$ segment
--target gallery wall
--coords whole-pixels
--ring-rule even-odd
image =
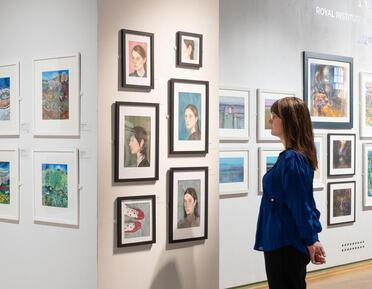
[[[219,205],[217,172],[218,144],[217,134],[218,114],[218,12],[219,3],[215,0],[198,1],[194,0],[186,2],[166,0],[156,1],[145,0],[140,2],[111,0],[99,0],[98,5],[98,89],[99,93],[98,104],[98,176],[98,284],[100,289],[131,288],[173,289],[178,288],[213,289],[218,288],[218,210]],[[159,179],[155,181],[138,181],[127,183],[114,183],[114,105],[116,101],[159,103]],[[198,154],[175,156],[168,155],[169,136],[168,111],[169,82],[170,78],[176,78],[209,81],[209,152],[205,156]],[[208,239],[174,244],[168,243],[168,215],[169,211],[168,170],[172,167],[196,167],[208,165],[209,185],[208,216]],[[119,73],[119,33],[121,29],[127,29],[154,33],[154,88],[149,91],[127,90],[120,88]],[[156,195],[156,243],[120,248],[116,247],[116,197],[143,195]],[[203,35],[203,66],[199,69],[189,69],[176,67],[176,31],[194,32]]]
[[[20,136],[11,138],[1,137],[0,147],[19,148],[20,156],[20,211],[19,222],[10,222],[0,221],[0,244],[2,249],[0,265],[2,288],[22,289],[27,288],[47,289],[52,287],[58,289],[72,288],[77,289],[97,289],[97,164],[96,147],[97,140],[96,123],[97,93],[97,2],[89,0],[43,1],[0,1],[1,51],[0,64],[20,62]],[[79,137],[34,137],[32,128],[33,112],[33,59],[38,58],[64,56],[79,52],[81,56],[81,131]],[[70,226],[35,222],[33,218],[33,190],[32,149],[41,149],[61,148],[78,148],[80,152],[80,187],[79,226]]]
[[[258,193],[258,148],[281,148],[279,143],[258,143],[256,139],[256,109],[257,105],[256,90],[261,89],[292,91],[299,97],[303,96],[303,88],[302,51],[307,51],[352,57],[354,61],[353,101],[354,105],[353,130],[316,130],[315,134],[325,136],[325,145],[327,133],[347,133],[356,134],[356,174],[351,177],[328,178],[323,188],[314,192],[318,208],[321,212],[321,221],[323,228],[320,238],[327,252],[327,263],[321,266],[309,265],[310,271],[372,258],[371,242],[372,236],[370,225],[372,218],[372,209],[363,207],[362,164],[362,144],[370,141],[359,138],[359,72],[372,72],[372,28],[371,24],[372,14],[372,1],[304,1],[277,1],[273,0],[261,1],[252,1],[238,0],[233,2],[220,0],[220,86],[250,90],[250,137],[248,142],[232,143],[221,143],[221,149],[230,150],[237,149],[249,151],[249,193],[220,198],[220,288],[225,288],[262,281],[266,279],[262,253],[253,250],[258,212],[261,197]],[[349,181],[356,180],[356,222],[343,225],[327,226],[327,183],[334,181]],[[327,166],[326,149],[322,161]]]

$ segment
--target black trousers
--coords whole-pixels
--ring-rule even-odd
[[[270,289],[306,289],[306,284],[305,280],[306,276],[306,267],[310,260],[310,257],[306,256],[291,246],[287,246],[276,250],[264,253],[265,260],[265,264],[266,272]]]

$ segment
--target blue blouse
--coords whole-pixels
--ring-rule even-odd
[[[291,245],[304,254],[309,255],[307,246],[311,245],[318,240],[318,234],[322,229],[321,225],[319,221],[320,213],[316,208],[315,202],[313,196],[313,180],[314,172],[309,162],[303,154],[294,150],[289,149],[282,152],[279,156],[274,166],[267,172],[263,178],[263,194],[261,202],[257,226],[255,247],[253,249],[261,251],[271,251],[289,245]]]

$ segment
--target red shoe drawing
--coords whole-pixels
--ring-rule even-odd
[[[141,223],[136,221],[134,222],[124,223],[124,232],[129,233],[134,233],[140,229],[141,227]]]
[[[144,218],[144,214],[142,210],[138,208],[132,208],[128,206],[125,206],[124,209],[124,215],[129,216],[127,217],[134,218],[136,220],[142,220]]]

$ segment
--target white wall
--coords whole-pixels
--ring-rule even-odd
[[[302,97],[302,50],[354,57],[354,128],[350,130],[316,130],[315,134],[340,133],[357,133],[357,142],[356,175],[351,178],[334,178],[327,181],[356,180],[356,223],[349,225],[327,227],[327,188],[314,192],[317,205],[322,213],[321,220],[323,228],[320,238],[327,251],[327,264],[323,266],[309,266],[309,270],[324,268],[365,259],[372,258],[370,221],[372,217],[372,211],[363,209],[362,202],[362,142],[359,138],[359,71],[372,72],[372,40],[368,46],[361,43],[372,36],[372,1],[319,1],[264,0],[266,1],[240,0],[232,1],[220,0],[220,85],[226,87],[250,88],[252,92],[251,103],[251,137],[249,142],[236,145],[224,144],[220,147],[241,147],[249,150],[250,154],[249,176],[250,190],[248,195],[220,199],[220,288],[224,288],[266,280],[264,268],[263,254],[253,250],[258,211],[261,198],[258,194],[258,148],[273,146],[256,142],[256,88],[295,91],[297,96]],[[317,15],[316,6],[361,16],[361,22],[353,22]],[[342,252],[342,244],[365,241],[365,248]],[[324,154],[324,166],[328,158]],[[365,3],[369,4],[370,10],[365,7]],[[359,2],[363,3],[362,8],[358,6]]]
[[[0,0],[0,35],[1,43],[0,64],[7,64],[20,60],[20,94],[23,99],[20,106],[21,113],[20,122],[23,126],[20,138],[0,138],[1,146],[19,147],[21,151],[20,164],[21,183],[20,198],[20,223],[0,222],[0,242],[1,252],[0,256],[1,288],[21,289],[30,288],[47,289],[51,288],[58,289],[72,288],[77,289],[97,289],[97,186],[96,179],[97,165],[96,149],[97,69],[97,2],[90,0],[8,1]],[[34,138],[31,132],[26,131],[32,127],[32,58],[66,55],[74,52],[81,52],[81,87],[83,94],[81,113],[82,122],[86,124],[87,131],[82,132],[80,138],[75,139],[59,138]],[[83,151],[84,158],[80,160],[80,182],[83,187],[80,199],[80,224],[78,228],[33,223],[32,159],[31,155],[32,149],[41,147],[76,147]]]
[[[218,86],[218,8],[219,4],[217,0],[193,0],[185,2],[168,0],[155,1],[102,0],[98,1],[98,52],[98,77],[99,81],[98,120],[99,175],[98,186],[99,211],[98,218],[98,255],[99,289],[129,288],[134,289],[214,289],[218,288],[218,184],[217,174],[218,142],[217,138],[218,114],[217,90]],[[113,184],[113,119],[112,107],[115,101],[155,102],[160,104],[159,180],[153,183]],[[168,156],[168,124],[167,120],[168,102],[168,82],[169,78],[180,78],[210,81],[210,132],[209,153],[204,157],[193,156],[179,157]],[[202,166],[209,166],[209,226],[208,239],[203,242],[187,242],[173,245],[167,244],[168,228],[167,181],[166,177],[169,167]],[[155,61],[155,88],[149,92],[140,92],[118,91],[118,60],[119,32],[122,28],[154,33]],[[149,246],[137,246],[129,248],[116,249],[115,230],[115,199],[120,196],[144,195],[156,194],[156,243]],[[203,34],[203,67],[198,70],[175,68],[175,35],[178,30]]]

